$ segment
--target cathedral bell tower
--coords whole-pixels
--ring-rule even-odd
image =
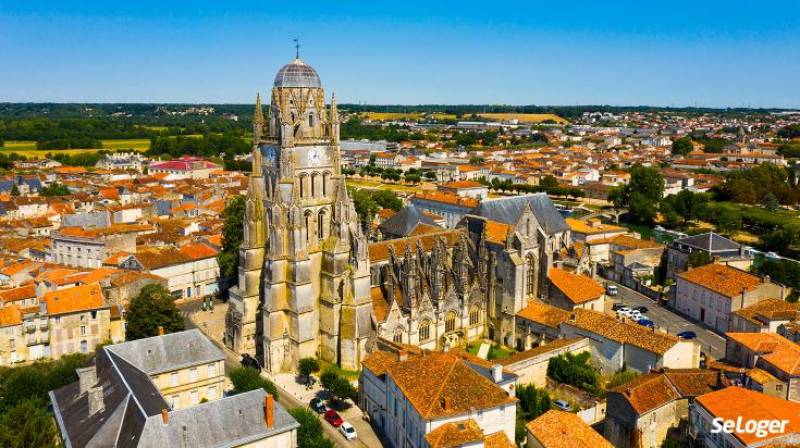
[[[254,121],[253,172],[249,183],[245,223],[245,236],[240,255],[239,285],[231,289],[231,314],[242,308],[250,311],[254,296],[258,298],[256,324],[252,326],[254,345],[230,343],[232,347],[255,354],[269,372],[294,371],[300,358],[317,357],[356,371],[366,353],[366,342],[372,330],[369,267],[367,243],[341,173],[339,145],[339,119],[334,97],[328,109],[325,105],[324,91],[317,71],[297,58],[280,69],[274,79],[270,103],[265,119],[258,96]],[[234,340],[237,333],[235,328],[225,332]],[[235,327],[238,315],[227,320]],[[249,315],[238,320],[248,321]]]

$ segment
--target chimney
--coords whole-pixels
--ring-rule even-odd
[[[104,400],[103,391],[102,387],[93,387],[88,390],[88,406],[89,414],[93,415],[98,412],[102,412],[104,409]]]
[[[97,378],[95,365],[87,367],[76,369],[76,373],[78,374],[79,378],[79,390],[81,394],[86,392],[97,383]]]
[[[493,380],[496,384],[501,382],[503,378],[502,367],[500,364],[495,364],[491,366]]]
[[[163,326],[157,326],[158,336],[163,336],[165,334]]]
[[[265,397],[265,402],[264,406],[265,414],[265,423],[268,428],[273,428],[274,424],[274,408],[273,397],[271,394],[267,393]]]
[[[162,409],[161,414],[163,424],[166,425],[169,423],[169,411],[166,409]]]
[[[446,411],[447,411],[451,410],[452,406],[451,399],[448,397],[443,397],[441,401],[442,408]]]
[[[400,350],[398,353],[398,360],[401,361],[406,361],[408,358],[408,351],[406,350]]]

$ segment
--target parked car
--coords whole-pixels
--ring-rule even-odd
[[[641,318],[642,314],[640,311],[634,309],[629,311],[629,316],[632,320],[637,321]]]
[[[679,333],[676,335],[680,338],[689,340],[694,339],[697,337],[696,333],[693,331],[684,331]]]
[[[645,306],[634,307],[633,309],[638,311],[644,314],[645,313],[646,313],[650,310]]]
[[[337,428],[343,424],[343,421],[336,411],[332,410],[327,410],[324,415],[324,418],[328,423]]]
[[[631,309],[625,306],[623,306],[616,310],[616,313],[619,315],[623,315],[629,318],[632,311]]]
[[[618,295],[618,289],[616,285],[607,285],[606,288],[606,294],[610,296],[614,296]]]
[[[357,437],[357,433],[354,427],[350,424],[344,421],[339,427],[339,432],[348,440],[355,440]]]
[[[621,309],[629,309],[621,303],[614,303],[612,306],[612,310],[614,311],[618,311]]]
[[[554,408],[564,411],[571,411],[572,409],[568,402],[565,402],[567,401],[561,399],[557,399],[552,402]]]
[[[319,414],[324,414],[328,410],[322,399],[318,398],[313,398],[310,403],[310,408]]]
[[[640,318],[637,322],[637,324],[650,328],[655,328],[655,323],[650,320],[646,318]]]

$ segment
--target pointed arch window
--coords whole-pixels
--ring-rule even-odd
[[[430,339],[430,328],[431,324],[430,320],[424,320],[420,326],[419,333],[419,340],[421,341],[425,341],[429,339]]]
[[[325,213],[321,212],[317,215],[317,238],[320,240],[324,240],[324,214]]]
[[[534,291],[534,287],[536,280],[536,266],[535,257],[530,253],[527,258],[527,262],[528,266],[526,282],[526,291],[527,295],[533,295]]]
[[[329,181],[330,172],[324,172],[322,175],[322,194],[323,196],[327,196],[327,185]]]
[[[311,220],[311,213],[307,211],[304,215],[305,221],[305,232],[306,242],[308,243],[310,238]]]
[[[480,319],[479,310],[477,306],[473,306],[470,311],[469,319],[470,325],[475,325],[479,323]]]
[[[397,328],[393,337],[393,342],[398,343],[402,343],[403,341],[403,332],[402,328]]]
[[[314,121],[313,114],[311,113],[309,113],[308,120],[308,125],[309,127],[313,127],[314,125]]]
[[[316,197],[316,186],[318,174],[316,173],[312,173],[310,177],[311,185],[311,197]]]
[[[307,175],[305,174],[301,174],[299,180],[300,198],[304,198],[305,196],[305,186]]]
[[[447,314],[445,321],[445,332],[451,332],[455,330],[456,319],[456,315],[455,312],[451,311]]]

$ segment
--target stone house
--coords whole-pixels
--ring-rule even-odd
[[[779,298],[768,298],[732,312],[728,330],[730,332],[753,332],[776,333],[778,332],[779,327],[793,321],[797,318],[800,311],[800,306],[796,303],[791,303]]]
[[[570,311],[577,308],[600,311],[604,311],[605,288],[600,284],[591,278],[583,275],[579,275],[559,268],[551,268],[547,275],[549,280],[548,289],[547,302],[552,305]]]

